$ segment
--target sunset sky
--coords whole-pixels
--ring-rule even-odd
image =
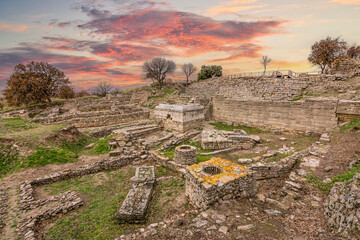
[[[350,44],[355,43],[360,44],[360,0],[276,0],[272,1],[264,0],[177,0],[159,1],[137,0],[64,0],[60,1],[50,0],[0,0],[0,89],[4,88],[7,79],[16,64],[31,61],[47,61],[66,73],[76,90],[90,89],[102,81],[109,81],[115,86],[123,88],[142,85],[145,81],[141,73],[141,67],[143,62],[159,56],[174,60],[179,67],[173,79],[181,79],[180,66],[184,63],[191,62],[199,68],[204,64],[215,64],[223,66],[224,74],[230,74],[253,71],[260,71],[262,67],[259,62],[262,55],[267,55],[274,60],[269,66],[270,69],[290,69],[297,72],[316,71],[316,67],[311,66],[307,61],[311,45],[316,41],[328,36],[335,37],[340,36]]]

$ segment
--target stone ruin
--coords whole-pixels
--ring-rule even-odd
[[[142,167],[137,167],[136,170],[135,177],[131,180],[133,181],[132,186],[116,216],[118,223],[143,223],[146,221],[147,209],[148,209],[153,192],[153,190],[155,183],[155,175],[154,166],[144,166]]]
[[[185,132],[191,129],[201,128],[203,126],[204,116],[204,107],[198,104],[177,105],[165,104],[161,104],[156,106],[154,112],[155,118],[160,120],[164,123],[164,128],[181,132]]]
[[[93,127],[105,126],[118,124],[133,121],[139,120],[148,119],[150,114],[148,110],[140,107],[128,104],[118,104],[114,105],[113,103],[101,104],[102,105],[90,103],[85,106],[81,105],[77,105],[77,109],[72,109],[68,111],[63,113],[60,108],[55,108],[52,113],[45,117],[37,117],[29,120],[33,122],[49,125],[52,124],[70,124],[78,128]]]
[[[203,130],[201,138],[201,144],[203,149],[210,149],[214,150],[230,148],[245,149],[252,149],[256,142],[254,137],[250,136],[243,130],[239,129],[235,129],[234,131],[208,130]]]
[[[184,165],[191,165],[196,163],[196,147],[195,147],[188,145],[183,145],[175,148],[175,150],[174,161],[179,164]]]
[[[339,233],[343,236],[346,237],[349,231],[359,231],[360,225],[360,175],[358,172],[348,183],[344,182],[335,183],[334,187],[331,190],[329,196],[324,205],[324,211],[325,217],[327,221],[328,226],[335,232]]]
[[[239,197],[248,197],[253,196],[256,182],[252,172],[247,167],[233,163],[227,160],[219,158],[213,158],[211,160],[197,164],[192,165],[187,167],[185,176],[186,178],[186,195],[192,205],[202,209],[207,209],[212,204],[222,199],[226,200]]]

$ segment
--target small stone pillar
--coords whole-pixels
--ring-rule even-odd
[[[183,165],[191,165],[196,163],[196,148],[192,146],[187,145],[184,145],[176,147],[175,151],[174,160],[177,163]]]

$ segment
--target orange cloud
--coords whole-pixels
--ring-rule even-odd
[[[29,27],[25,24],[8,24],[1,22],[0,23],[0,31],[13,32],[25,32],[27,31]]]
[[[358,5],[360,4],[360,0],[332,0],[332,2],[333,2],[346,5]]]
[[[259,0],[233,0],[235,1],[226,2],[211,8],[207,10],[208,15],[212,15],[211,16],[220,14],[225,13],[236,12],[243,11],[251,9],[260,8],[264,7],[266,5],[247,5],[250,4],[257,2]]]

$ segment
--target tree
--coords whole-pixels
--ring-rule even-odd
[[[200,72],[198,74],[198,80],[202,80],[214,77],[221,77],[222,75],[222,67],[217,65],[213,65],[209,66],[203,65],[201,68]]]
[[[164,58],[157,57],[159,58],[155,58],[150,61],[148,61],[144,62],[143,67],[143,72],[145,73],[145,77],[146,79],[150,79],[157,82],[158,83],[160,88],[162,88],[167,75],[169,74],[173,74],[175,72],[176,68],[176,64],[171,60],[167,60]]]
[[[347,52],[347,56],[352,59],[360,59],[360,46],[358,46],[355,44],[353,45],[352,46],[348,48]]]
[[[13,105],[18,106],[23,104],[34,103],[38,103],[42,102],[47,101],[51,102],[51,97],[55,97],[58,93],[60,88],[65,85],[68,85],[70,82],[64,73],[51,65],[47,63],[41,62],[32,62],[26,65],[22,64],[16,65],[13,72],[9,78],[7,82],[7,86],[4,92],[5,98],[9,105]]]
[[[81,91],[76,93],[75,94],[75,98],[77,98],[81,97],[90,96],[90,94],[84,90]]]
[[[75,93],[71,87],[67,85],[64,85],[60,87],[58,95],[59,98],[64,99],[74,98],[75,97]]]
[[[261,58],[260,62],[263,66],[264,70],[263,75],[265,75],[267,69],[267,65],[272,61],[268,56],[262,56],[262,60]]]
[[[186,63],[188,64],[183,64],[181,68],[184,73],[185,73],[187,81],[186,82],[187,85],[189,82],[189,77],[197,70],[196,66],[195,66],[191,63]]]
[[[116,95],[121,93],[121,89],[119,88],[114,88],[111,92],[112,95]]]
[[[321,73],[325,73],[326,72],[332,68],[332,64],[336,61],[335,60],[343,58],[346,54],[347,48],[347,43],[338,37],[333,39],[331,37],[327,37],[327,38],[314,43],[311,48],[311,52],[308,58],[308,59],[311,63],[315,65],[319,65],[320,69],[321,69]]]
[[[100,82],[95,89],[95,93],[97,96],[104,97],[111,92],[111,91],[113,87],[110,83],[106,82]]]

